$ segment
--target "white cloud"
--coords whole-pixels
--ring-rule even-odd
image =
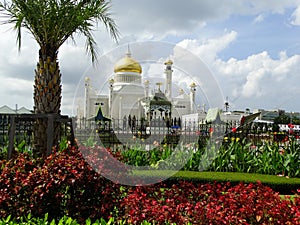
[[[255,96],[253,97],[258,97],[262,95],[262,91],[260,85],[259,85],[262,79],[266,72],[263,68],[261,68],[256,71],[250,72],[246,78],[246,82],[242,87],[242,91],[241,89],[242,96],[246,97],[250,97]]]
[[[178,35],[191,34],[200,28],[219,21],[223,21],[233,15],[240,15],[245,16],[250,15],[257,16],[256,18],[257,22],[261,22],[263,18],[263,13],[273,13],[282,14],[289,8],[298,6],[300,0],[287,0],[283,1],[273,0],[264,1],[258,0],[246,0],[242,1],[230,0],[225,1],[209,0],[190,0],[187,4],[185,1],[175,0],[165,0],[158,3],[157,1],[139,0],[140,1],[132,0],[123,1],[121,0],[115,0],[113,3],[113,9],[115,13],[116,21],[121,29],[121,33],[125,36],[134,34],[140,38],[144,37],[151,38],[161,38],[169,34]]]
[[[1,105],[7,105],[12,108],[14,108],[17,103],[21,108],[23,106],[29,108],[27,109],[32,109],[33,97],[33,81],[29,81],[22,79],[6,77],[2,77],[0,76],[1,77],[0,88],[0,95],[2,96],[6,96],[1,98]]]
[[[236,32],[232,31],[220,37],[202,41],[194,39],[192,40],[184,40],[177,45],[187,49],[205,61],[210,70],[213,72],[219,83],[224,94],[232,98],[234,107],[260,107],[264,108],[277,106],[283,108],[288,108],[299,107],[297,102],[290,101],[295,95],[299,95],[300,91],[296,87],[300,80],[300,66],[300,55],[288,56],[286,52],[279,52],[279,58],[272,58],[269,53],[265,51],[251,55],[244,59],[231,58],[227,60],[222,60],[219,56],[225,48],[229,48],[231,43],[238,41],[238,36]]]
[[[226,29],[235,30],[231,26],[227,27],[226,21],[233,16],[253,16],[254,23],[264,24],[264,17],[270,13],[277,14],[287,13],[290,9],[294,10],[290,18],[293,25],[300,25],[300,0],[286,0],[282,1],[274,0],[263,1],[259,0],[246,0],[242,1],[230,0],[225,1],[207,0],[192,0],[188,2],[176,0],[153,1],[143,0],[114,0],[112,8],[113,14],[122,34],[121,44],[131,42],[149,40],[161,40],[169,36],[174,37],[179,46],[187,49],[205,62],[215,75],[219,82],[225,94],[240,99],[239,105],[256,103],[267,104],[272,100],[276,101],[279,97],[273,97],[283,90],[287,95],[293,95],[298,91],[295,87],[299,82],[299,55],[289,56],[282,51],[278,59],[273,59],[268,51],[253,52],[248,56],[238,59],[233,57],[225,61],[220,56],[224,50],[230,52],[232,43],[236,43],[244,34],[237,33],[240,31],[225,31],[222,35],[218,34]],[[1,104],[20,101],[26,104],[32,104],[32,84],[38,53],[38,47],[29,35],[24,34],[21,53],[16,49],[15,35],[12,31],[4,32],[8,27],[1,27],[0,57],[1,95],[6,97],[1,98]],[[90,59],[85,53],[84,40],[76,37],[77,45],[75,46],[68,43],[61,48],[59,54],[60,68],[63,74],[64,108],[68,111],[73,92],[82,75],[90,65]],[[98,27],[94,37],[99,45],[99,54],[105,54],[116,46],[112,41],[103,26]],[[218,30],[209,34],[205,33],[203,27],[207,28],[212,25],[219,25]],[[20,93],[19,99],[10,93]],[[278,42],[278,51],[282,50]],[[260,34],[255,34],[258,38]]]
[[[204,62],[209,63],[213,62],[217,57],[218,53],[219,53],[230,45],[237,37],[237,32],[233,31],[226,33],[221,37],[210,39],[202,40],[202,41],[198,39],[186,39],[178,43],[178,46],[187,49],[202,59]]]
[[[226,86],[222,86],[227,95],[239,99],[239,104],[258,105],[256,104],[267,105],[272,104],[280,106],[285,105],[285,99],[289,98],[300,93],[295,87],[300,82],[300,78],[298,75],[300,71],[299,66],[300,60],[300,56],[296,55],[289,57],[284,53],[280,53],[280,59],[272,59],[267,52],[263,52],[250,56],[245,60],[230,59],[227,61],[223,61],[219,59],[215,62],[216,73],[222,83],[227,85]],[[296,106],[296,101],[293,105]]]
[[[255,24],[260,23],[264,21],[265,17],[263,14],[260,14],[256,17],[255,18],[253,22]]]
[[[291,23],[292,25],[296,25],[299,26],[300,24],[300,6],[298,6],[292,14],[291,19]]]

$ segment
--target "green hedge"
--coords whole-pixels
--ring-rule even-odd
[[[260,174],[252,173],[224,172],[206,172],[184,171],[180,171],[154,170],[148,171],[142,170],[132,172],[134,176],[139,177],[158,177],[162,179],[168,179],[164,182],[170,183],[177,182],[182,180],[200,183],[226,182],[229,182],[233,184],[237,184],[241,182],[248,183],[255,183],[259,181],[263,184],[270,187],[281,194],[294,194],[300,187],[300,178],[290,178],[273,175]],[[174,174],[169,179],[169,174]]]

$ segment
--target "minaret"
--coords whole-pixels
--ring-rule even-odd
[[[157,92],[161,92],[161,89],[160,88],[163,83],[162,82],[158,82],[155,84],[159,87],[158,88]]]
[[[131,57],[130,45],[128,43],[126,56]]]
[[[89,111],[90,106],[89,104],[89,100],[90,96],[88,95],[90,95],[89,91],[90,87],[90,79],[91,78],[87,77],[85,79],[85,89],[84,104],[84,115],[83,115],[86,120],[87,118],[88,117],[90,112]]]
[[[112,97],[113,93],[113,89],[114,79],[110,79],[109,82],[109,114],[111,118],[112,116],[112,107],[113,95]]]
[[[195,97],[196,87],[197,85],[193,82],[190,86],[190,107],[191,113],[194,113],[195,111]]]
[[[228,112],[229,108],[229,104],[228,97],[227,95],[226,100],[224,104],[225,106],[225,112]]]
[[[166,78],[166,87],[165,94],[168,99],[171,100],[172,96],[172,71],[173,73],[172,66],[173,62],[170,60],[169,60],[164,63],[166,66],[165,70]]]
[[[145,80],[144,84],[145,90],[145,98],[148,99],[149,95],[149,82],[150,84],[149,80]]]

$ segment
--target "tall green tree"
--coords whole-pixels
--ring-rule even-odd
[[[39,61],[35,70],[34,87],[34,112],[37,114],[55,114],[60,115],[62,89],[61,86],[61,74],[58,61],[58,49],[68,40],[76,41],[74,35],[78,34],[86,38],[86,51],[90,56],[93,63],[97,58],[97,45],[92,33],[93,29],[99,22],[103,23],[113,39],[117,41],[119,33],[116,25],[110,13],[111,5],[109,1],[103,0],[0,0],[0,12],[4,20],[3,24],[12,24],[17,34],[17,41],[19,49],[21,49],[22,29],[28,30],[39,45]],[[47,131],[47,120],[38,120],[34,129],[35,147],[40,154],[46,154],[47,140],[46,129]],[[59,124],[55,124],[54,145],[59,141]]]
[[[287,124],[291,123],[291,117],[285,114],[282,114],[278,116],[279,117],[274,118],[274,123],[277,124]]]

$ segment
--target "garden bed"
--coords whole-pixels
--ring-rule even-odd
[[[260,182],[264,185],[271,187],[274,191],[278,192],[283,195],[291,195],[295,193],[300,187],[300,178],[290,178],[282,176],[251,173],[225,172],[216,172],[204,171],[200,172],[190,171],[175,171],[153,170],[149,171],[145,170],[137,170],[132,173],[139,179],[139,177],[146,178],[152,177],[153,178],[158,177],[162,180],[168,180],[164,181],[171,184],[180,181],[188,181],[194,183],[203,183],[225,182],[229,182],[233,184],[237,184],[241,182],[246,183],[253,183]],[[170,177],[169,179],[170,174],[175,174]]]
[[[108,154],[112,154],[118,159],[122,159],[122,154],[98,147],[89,148],[85,147],[70,147],[60,151],[56,151],[47,158],[35,158],[25,153],[20,153],[10,160],[2,164],[0,176],[0,218],[7,219],[9,215],[13,221],[30,215],[35,218],[43,218],[47,213],[49,221],[68,217],[70,221],[75,220],[80,224],[85,224],[88,218],[92,222],[100,221],[104,225],[112,218],[122,224],[200,224],[300,224],[300,199],[297,190],[300,184],[299,178],[289,178],[263,174],[232,172],[209,172],[153,170],[149,171],[128,171],[121,165],[118,171],[130,173],[133,180],[149,176],[167,178],[170,172],[175,174],[162,182],[144,186],[126,186],[112,182],[101,176],[102,172],[109,173],[111,168],[116,168],[115,162],[107,159]],[[295,192],[292,199],[280,196],[287,190]],[[86,160],[87,156],[90,160],[88,164]]]

